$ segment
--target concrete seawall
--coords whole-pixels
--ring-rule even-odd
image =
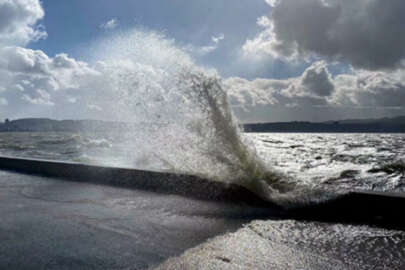
[[[405,221],[402,216],[403,207],[405,204],[405,195],[398,193],[367,191],[354,191],[332,200],[291,210],[288,215],[296,220],[311,221],[317,221],[333,223],[364,224],[391,229],[405,230]]]
[[[303,206],[285,210],[274,204],[262,200],[245,188],[236,185],[210,181],[194,176],[182,174],[148,171],[125,168],[106,167],[65,162],[5,157],[0,157],[0,169],[15,171],[21,173],[38,175],[78,182],[84,182],[123,187],[166,194],[174,194],[202,200],[236,203],[242,205],[258,207],[264,209],[263,217],[273,218],[320,221],[335,223],[367,224],[390,228],[405,229],[405,222],[401,216],[402,208],[405,203],[405,195],[401,194],[367,191],[354,191],[333,200],[317,204]]]
[[[251,205],[266,206],[270,206],[270,203],[263,201],[251,192],[244,188],[236,185],[210,181],[191,175],[160,172],[140,170],[127,168],[119,168],[89,165],[67,162],[8,157],[0,157],[0,169],[14,171],[22,173],[45,176],[79,182],[86,182],[144,190],[160,193],[181,195],[198,199],[206,200],[225,201],[244,203]]]

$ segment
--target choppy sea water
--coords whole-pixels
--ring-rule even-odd
[[[187,252],[178,259],[171,259],[162,265],[162,269],[175,269],[179,266],[186,266],[190,269],[240,269],[247,267],[253,269],[328,269],[405,269],[405,233],[400,231],[341,224],[325,224],[316,222],[282,221],[265,220],[252,222],[237,232],[219,237]],[[405,178],[404,162],[405,158],[405,135],[399,134],[315,134],[256,133],[243,135],[253,141],[259,155],[269,166],[285,175],[291,180],[313,188],[330,187],[334,189],[349,190],[359,189],[404,192]],[[134,134],[93,133],[0,133],[0,155],[58,160],[103,165],[168,170],[165,164],[151,158],[145,158],[145,154],[129,146]]]
[[[267,165],[289,177],[291,181],[295,181],[309,187],[330,186],[340,189],[352,190],[357,189],[405,192],[405,134],[340,134],[286,133],[248,133],[243,135],[253,142],[258,154]],[[48,133],[0,133],[0,155],[76,162],[99,165],[138,168],[143,169],[166,170],[170,169],[156,157],[146,154],[140,149],[132,148],[134,135],[122,133]]]
[[[134,165],[125,162],[128,152],[133,152],[133,149],[128,150],[125,144],[125,142],[121,143],[120,136],[107,133],[81,133],[59,132],[17,132],[15,133],[0,133],[0,154],[7,156],[43,159],[49,160],[66,161],[82,163],[116,166],[127,166]]]
[[[302,182],[306,185],[315,187],[320,185],[331,186],[341,189],[351,190],[356,189],[403,192],[405,188],[405,134],[343,134],[269,133],[267,134],[249,134],[254,140],[260,156],[275,168],[289,176],[296,181]]]

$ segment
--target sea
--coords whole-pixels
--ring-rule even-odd
[[[248,139],[254,146],[258,155],[268,167],[280,173],[290,180],[312,189],[320,187],[326,187],[338,190],[366,190],[400,192],[405,192],[405,134],[397,134],[319,133],[244,133],[242,136]],[[104,166],[170,171],[172,167],[157,158],[148,157],[145,153],[129,146],[133,144],[134,133],[93,132],[89,133],[55,132],[20,132],[10,133],[0,133],[0,155],[5,156],[72,162]]]

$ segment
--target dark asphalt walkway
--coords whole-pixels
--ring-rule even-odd
[[[184,250],[202,243],[208,238],[230,231],[234,231],[255,217],[262,210],[230,204],[194,200],[174,195],[164,195],[147,192],[93,184],[69,182],[47,178],[0,171],[0,269],[140,269],[159,264],[168,257],[181,254]]]

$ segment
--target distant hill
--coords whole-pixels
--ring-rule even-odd
[[[405,133],[405,116],[398,116],[400,117],[375,119],[349,119],[338,121],[329,121],[317,123],[311,122],[288,122],[266,123],[262,123],[244,124],[244,132],[320,132],[345,132],[350,133],[350,132],[373,133]]]
[[[129,124],[121,122],[112,122],[96,120],[55,120],[44,118],[27,118],[25,119],[21,119],[9,121],[7,119],[4,123],[0,123],[0,132],[69,132],[92,131],[106,131],[115,129],[126,128]]]
[[[333,132],[337,132],[386,133],[405,133],[405,116],[398,116],[400,117],[375,119],[348,119],[337,121],[329,121],[316,123],[312,122],[289,122],[261,123],[243,124],[244,132]],[[124,130],[130,127],[140,127],[141,124],[133,124],[122,122],[116,122],[96,120],[55,120],[44,118],[26,118],[10,121],[6,120],[4,123],[0,123],[0,132],[86,132],[84,131],[93,132],[119,130]]]

